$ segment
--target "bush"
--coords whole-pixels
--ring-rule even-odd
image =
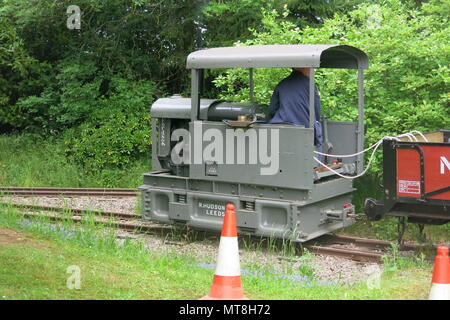
[[[112,79],[110,85],[112,94],[106,98],[102,98],[99,102],[99,108],[92,113],[88,120],[78,127],[66,131],[64,139],[66,155],[76,163],[91,172],[98,172],[110,168],[126,168],[133,161],[149,153],[151,141],[151,131],[149,107],[152,101],[153,83],[146,81],[133,81],[118,77]]]
[[[47,63],[40,62],[30,55],[24,41],[19,35],[16,29],[10,21],[0,15],[0,132],[8,131],[8,129],[15,127],[20,127],[27,123],[27,118],[22,112],[21,108],[15,104],[20,98],[36,94],[41,91],[46,84],[44,74],[49,71],[50,67]]]
[[[16,127],[24,129],[29,132],[35,132],[43,134],[52,134],[63,131],[68,128],[74,127],[84,122],[94,110],[101,108],[102,97],[105,92],[102,92],[101,85],[105,80],[105,76],[100,74],[94,63],[87,59],[81,59],[77,60],[69,59],[60,62],[56,67],[53,74],[43,77],[48,84],[39,95],[32,95],[19,99],[16,106],[20,111],[20,115],[24,118],[22,122],[16,123]]]
[[[386,135],[395,135],[413,130],[430,131],[450,127],[450,114],[448,88],[449,70],[448,64],[450,52],[449,43],[447,39],[450,29],[444,8],[444,1],[436,0],[425,3],[417,10],[407,1],[387,0],[383,6],[376,4],[362,4],[356,9],[346,14],[337,13],[332,19],[325,20],[323,26],[319,28],[308,27],[301,29],[291,22],[277,19],[279,15],[276,11],[264,12],[263,30],[253,31],[253,37],[242,45],[274,44],[327,43],[347,44],[360,48],[369,55],[369,68],[365,73],[366,111],[366,144],[370,145]],[[316,81],[321,94],[322,114],[330,115],[333,120],[357,120],[357,73],[351,70],[318,69]],[[215,83],[222,91],[222,98],[243,101],[248,99],[248,70],[234,69],[216,78]],[[279,81],[290,72],[286,69],[256,69],[255,74],[255,99],[261,103],[268,103],[274,88]],[[379,166],[374,165],[371,172],[379,171]],[[289,15],[285,10],[283,17]],[[381,157],[379,152],[378,164]]]

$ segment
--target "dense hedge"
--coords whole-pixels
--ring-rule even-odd
[[[124,168],[143,155],[149,155],[151,141],[150,118],[149,108],[151,104],[154,84],[148,81],[131,81],[121,78],[113,78],[110,82],[111,93],[109,97],[105,97],[97,101],[98,108],[90,114],[86,120],[78,127],[66,130],[64,136],[65,152],[68,157],[88,171],[99,172],[108,168]]]

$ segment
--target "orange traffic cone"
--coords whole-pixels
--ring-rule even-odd
[[[213,283],[209,295],[203,297],[199,300],[239,300],[248,299],[244,296],[241,282],[237,232],[236,221],[235,206],[232,204],[227,204],[226,209],[219,247],[219,250]]]
[[[432,285],[429,298],[431,300],[450,300],[450,265],[449,248],[444,246],[437,247],[437,255],[436,255],[432,281]]]

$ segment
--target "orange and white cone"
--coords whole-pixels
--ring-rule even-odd
[[[450,300],[450,265],[449,248],[444,246],[439,246],[437,249],[437,255],[436,255],[434,268],[432,281],[432,285],[430,293],[429,300]]]
[[[217,261],[213,283],[209,295],[202,297],[201,300],[240,300],[247,299],[244,295],[241,282],[237,232],[235,208],[234,204],[227,204],[226,209],[219,247],[219,251]]]

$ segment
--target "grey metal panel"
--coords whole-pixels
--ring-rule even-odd
[[[173,201],[173,192],[164,190],[151,190],[150,196],[151,206],[151,218],[155,218],[160,221],[164,221],[169,222],[169,203]]]
[[[352,218],[348,218],[343,221],[335,220],[337,221],[327,221],[325,211],[334,209],[338,210],[342,209],[343,204],[351,202],[351,194],[343,194],[335,197],[309,203],[308,205],[298,207],[297,215],[294,219],[295,222],[293,227],[297,232],[300,238],[299,241],[307,241],[324,234],[329,233],[352,224],[356,221]]]
[[[187,187],[187,178],[172,175],[166,172],[153,172],[151,173],[144,174],[144,184],[150,186],[154,186],[160,188],[183,189],[185,190]]]
[[[310,128],[314,128],[315,120],[315,110],[314,106],[315,102],[315,92],[314,76],[315,72],[314,68],[310,68],[309,83],[309,113],[310,121],[309,126]]]
[[[250,228],[253,229],[257,229],[258,227],[258,217],[256,213],[254,212],[250,212],[243,210],[238,210],[236,216],[237,225],[240,226],[237,228],[241,229],[245,228],[246,229]]]
[[[189,190],[207,192],[214,192],[213,182],[212,181],[196,180],[189,179],[188,182],[188,186]]]
[[[298,201],[302,201],[308,199],[308,191],[306,190],[292,189],[275,187],[267,186],[259,186],[255,185],[241,184],[240,187],[240,196],[259,197],[269,199],[276,199]]]
[[[165,157],[170,155],[171,149],[171,139],[170,135],[171,131],[170,125],[171,127],[171,120],[166,118],[160,118],[158,124],[158,154],[157,152],[158,157]]]
[[[289,202],[285,202],[266,200],[255,200],[255,211],[259,213],[260,219],[260,228],[269,234],[277,235],[280,237],[286,236],[289,231],[290,227],[290,223],[291,207]]]
[[[240,195],[241,197],[250,199],[254,198],[275,199],[295,201],[304,201],[308,199],[308,190],[291,189],[287,188],[267,186],[256,185],[241,183],[242,184],[237,183],[217,181],[209,181],[193,179],[190,179],[186,177],[176,177],[176,181],[178,181],[175,185],[178,190],[184,189],[186,190],[206,192],[212,192],[218,194]],[[158,186],[158,188],[172,188],[173,181],[168,181],[169,174],[156,171],[144,174],[144,181],[145,185],[142,187],[149,186]],[[316,187],[318,184],[314,184]]]
[[[254,95],[254,75],[253,68],[249,68],[249,88],[250,102],[253,103],[255,102]]]
[[[328,136],[329,140],[333,146],[332,150],[328,153],[335,155],[340,155],[355,154],[358,148],[357,141],[357,134],[358,124],[355,122],[340,122],[328,121],[327,124]],[[356,163],[356,157],[352,157],[350,158],[342,158],[344,163]],[[330,157],[331,160],[337,159],[339,157]]]
[[[353,181],[347,179],[341,178],[337,178],[332,180],[327,180],[321,181],[315,184],[314,185],[314,189],[311,190],[309,194],[309,202],[317,202],[329,199],[346,194],[351,194],[355,190],[352,185]]]
[[[368,66],[368,57],[364,52],[354,47],[345,45],[315,44],[306,44],[302,45],[262,45],[248,46],[226,47],[206,49],[193,52],[187,58],[187,69],[237,68],[261,68],[284,67],[307,67],[348,68],[355,69],[359,68],[366,69]]]
[[[202,81],[201,78],[200,80],[201,75],[200,71],[197,69],[192,69],[191,76],[191,121],[193,121],[197,120],[200,112],[200,89]]]
[[[152,169],[155,170],[159,170],[163,169],[157,155],[158,144],[157,142],[158,138],[157,133],[157,120],[156,118],[152,118]]]
[[[169,214],[170,219],[177,220],[182,220],[186,221],[190,220],[191,210],[192,207],[188,204],[183,203],[169,202]]]
[[[154,102],[151,108],[151,116],[155,118],[162,118],[191,119],[191,98],[183,98],[179,96],[174,96],[169,98],[160,98]],[[200,119],[207,120],[207,114],[209,106],[215,102],[221,100],[215,99],[200,99]]]
[[[196,143],[192,141],[191,146],[201,145],[203,150],[190,150],[193,154],[193,164],[190,165],[190,179],[197,179],[215,181],[224,181],[260,185],[266,185],[272,187],[280,187],[300,189],[308,189],[312,188],[313,182],[313,129],[293,125],[265,124],[261,124],[254,127],[259,136],[261,128],[269,131],[275,129],[279,130],[279,167],[276,174],[272,175],[261,175],[261,169],[269,167],[258,163],[248,164],[237,164],[236,158],[237,152],[236,142],[234,153],[235,157],[234,164],[226,164],[226,159],[222,159],[224,163],[218,164],[218,169],[217,176],[209,176],[205,174],[205,163],[202,158],[203,151],[210,142]],[[226,137],[226,130],[233,130],[223,123],[203,121],[205,122],[190,122],[190,129],[192,140],[196,137],[195,125],[201,126],[203,132],[211,128],[217,129],[221,132],[223,137]],[[250,144],[246,137],[245,156],[247,161],[250,153]],[[272,154],[270,147],[270,143],[268,143],[269,150],[266,154]],[[223,150],[224,158],[228,153]]]
[[[213,181],[215,188],[214,192],[217,193],[230,194],[234,195],[239,194],[238,190],[239,188],[237,183],[215,181],[214,181]]]

